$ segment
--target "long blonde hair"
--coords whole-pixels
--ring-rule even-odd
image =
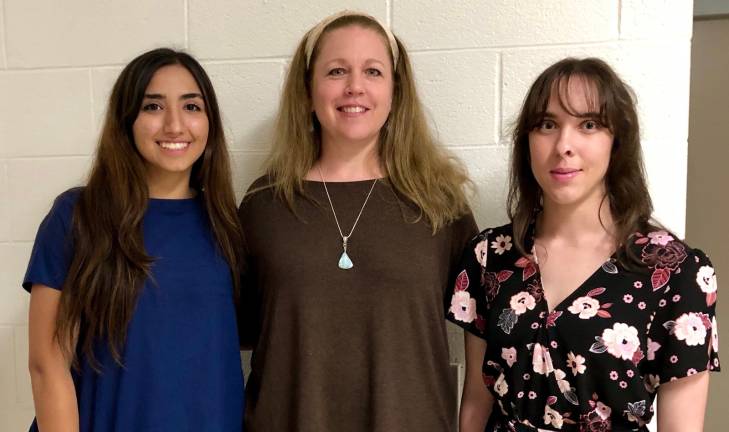
[[[416,89],[411,66],[406,50],[398,38],[394,38],[397,45],[398,53],[394,71],[394,86],[391,113],[380,131],[379,153],[387,179],[396,192],[417,206],[420,212],[418,219],[424,216],[434,232],[468,212],[466,189],[472,186],[465,170],[455,157],[441,147],[434,138],[427,123]],[[276,194],[284,199],[293,212],[295,194],[303,194],[304,178],[321,155],[321,128],[311,108],[311,73],[323,35],[338,28],[357,26],[375,30],[387,40],[388,36],[383,28],[374,18],[364,14],[352,13],[342,15],[328,23],[323,30],[312,28],[301,40],[292,59],[286,79],[277,116],[272,151],[266,164],[266,173]],[[307,66],[307,42],[312,33],[320,34],[314,46],[309,68]]]

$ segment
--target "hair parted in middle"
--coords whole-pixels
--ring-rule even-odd
[[[128,325],[144,282],[149,276],[154,259],[145,250],[142,232],[142,224],[149,198],[146,164],[134,141],[133,126],[140,112],[147,87],[155,74],[161,68],[174,65],[184,67],[193,77],[201,92],[209,127],[205,151],[192,166],[189,187],[198,191],[205,208],[212,232],[220,252],[230,266],[232,279],[236,288],[238,279],[235,275],[239,259],[238,247],[243,240],[237,216],[228,155],[221,117],[212,83],[201,65],[187,53],[167,48],[159,48],[144,53],[133,59],[121,72],[112,89],[91,172],[74,210],[72,225],[74,253],[61,295],[56,335],[63,348],[69,349],[78,332],[78,345],[88,357],[93,367],[99,366],[93,351],[94,344],[103,341],[107,342],[115,361],[121,365],[121,355]],[[75,360],[73,351],[66,355]]]
[[[539,75],[528,92],[513,130],[507,211],[513,225],[515,244],[522,254],[526,254],[524,246],[529,227],[542,207],[542,191],[531,169],[529,143],[529,133],[539,126],[545,117],[550,99],[555,94],[562,108],[570,115],[580,117],[587,113],[576,112],[568,103],[570,83],[575,81],[586,87],[588,112],[599,113],[599,120],[614,136],[607,173],[605,177],[606,194],[600,206],[608,202],[614,225],[612,232],[618,246],[618,260],[625,265],[641,265],[640,260],[632,255],[628,240],[634,233],[649,230],[662,229],[657,222],[651,220],[653,208],[647,185],[641,147],[639,125],[634,93],[605,61],[595,58],[566,58],[548,67]]]
[[[284,199],[293,212],[295,195],[304,193],[303,184],[305,176],[318,160],[321,150],[321,127],[312,110],[312,71],[318,55],[322,38],[332,30],[353,26],[374,30],[381,35],[393,62],[394,85],[391,111],[379,134],[379,153],[388,182],[398,194],[415,204],[434,232],[463,215],[468,209],[466,191],[471,185],[465,170],[456,158],[443,149],[435,139],[426,120],[416,89],[412,68],[407,52],[401,41],[375,19],[367,14],[345,11],[327,18],[307,32],[300,42],[291,61],[282,94],[275,126],[273,148],[266,165],[266,173],[276,194]]]

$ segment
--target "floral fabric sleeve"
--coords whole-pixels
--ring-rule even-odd
[[[650,380],[655,385],[695,374],[705,370],[716,371],[720,369],[718,354],[718,333],[715,307],[717,296],[717,280],[712,264],[702,251],[694,249],[686,258],[671,278],[670,283],[661,288],[663,293],[648,333],[647,350],[648,373],[653,375]]]
[[[489,293],[489,279],[492,275],[487,270],[487,264],[489,255],[494,252],[489,252],[489,235],[492,230],[486,230],[475,237],[466,245],[454,279],[449,286],[447,294],[446,315],[447,319],[476,335],[485,339],[485,329],[490,306],[489,301],[494,293]]]

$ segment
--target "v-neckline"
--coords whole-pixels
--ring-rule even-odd
[[[546,296],[545,287],[542,278],[541,268],[539,264],[535,249],[536,239],[536,217],[528,227],[527,236],[531,243],[529,249],[533,258],[536,271],[535,277],[536,277],[542,290],[542,300],[548,316],[556,311],[563,310],[563,305],[568,301],[573,301],[573,297],[579,292],[584,291],[584,287],[602,271],[604,271],[606,263],[611,263],[614,267],[617,260],[617,247],[610,256],[599,264],[596,269],[592,272],[566,296],[552,308],[550,306]]]
[[[605,260],[577,286],[566,296],[551,309],[547,299],[545,287],[543,282],[541,269],[538,263],[535,263],[536,271],[536,276],[543,292],[543,297],[542,299],[548,315],[564,309],[563,305],[570,301],[574,301],[573,298],[579,293],[584,291],[584,287],[591,281],[601,272],[605,271],[604,268],[607,262],[615,266],[615,258],[616,252],[613,252],[613,254]]]

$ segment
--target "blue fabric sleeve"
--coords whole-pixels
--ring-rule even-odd
[[[65,192],[57,197],[51,209],[41,223],[38,230],[25,276],[22,285],[24,289],[30,292],[33,284],[40,284],[61,290],[73,257],[72,222],[73,212],[81,190],[79,187]]]

